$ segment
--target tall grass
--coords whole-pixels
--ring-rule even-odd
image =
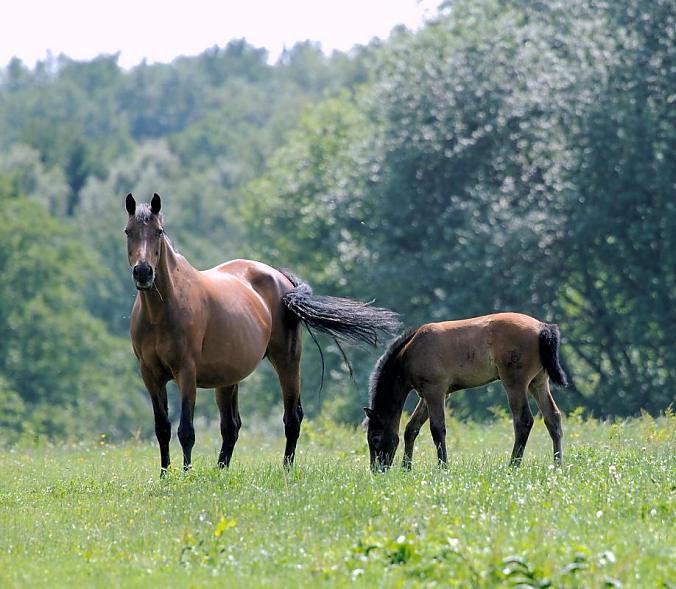
[[[396,468],[382,476],[370,474],[364,433],[320,419],[303,425],[296,467],[288,472],[281,467],[283,438],[250,430],[242,433],[230,471],[215,469],[219,441],[215,431],[198,431],[194,469],[186,474],[174,469],[166,480],[159,480],[159,453],[154,443],[132,442],[113,447],[98,438],[75,445],[0,450],[0,587],[82,586],[105,587],[187,586],[268,587],[326,586],[413,587],[645,587],[674,586],[676,538],[674,532],[676,418],[670,414],[657,420],[647,417],[614,423],[591,422],[575,415],[566,421],[564,468],[556,469],[551,464],[551,444],[543,424],[537,421],[521,469],[513,470],[506,465],[512,441],[511,424],[503,418],[489,424],[449,422],[449,468],[438,470],[428,430],[421,432],[412,473]],[[175,462],[180,464],[178,442],[172,441]]]

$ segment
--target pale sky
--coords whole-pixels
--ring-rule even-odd
[[[231,39],[245,37],[250,44],[269,49],[271,61],[275,61],[283,48],[308,39],[320,42],[323,50],[329,53],[334,49],[346,51],[356,44],[366,44],[374,37],[386,38],[393,27],[401,23],[414,30],[435,13],[438,0],[164,0],[6,0],[1,8],[0,29],[0,67],[4,67],[15,55],[31,67],[50,52],[55,56],[63,53],[74,59],[87,60],[99,55],[120,52],[119,65],[129,68],[146,58],[148,62],[168,62],[180,55],[195,55],[214,45],[224,46]]]

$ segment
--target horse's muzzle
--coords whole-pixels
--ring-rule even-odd
[[[138,290],[148,290],[153,286],[154,278],[154,273],[152,267],[146,263],[140,263],[133,267],[132,273],[135,284]]]
[[[381,452],[377,452],[379,453],[374,453],[374,457],[371,461],[371,470],[374,474],[377,473],[383,473],[387,472],[391,468],[393,460],[393,453],[389,454]]]

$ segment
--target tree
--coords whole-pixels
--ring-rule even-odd
[[[0,383],[7,402],[36,432],[50,436],[71,437],[95,430],[119,437],[129,435],[136,421],[132,419],[146,404],[131,369],[133,365],[128,343],[110,336],[101,321],[91,316],[85,306],[84,290],[87,283],[99,279],[96,256],[68,230],[49,217],[40,205],[16,194],[11,182],[0,182],[0,202],[4,211],[0,223],[0,272],[3,276],[0,292]],[[17,432],[26,426],[18,420],[7,425]]]

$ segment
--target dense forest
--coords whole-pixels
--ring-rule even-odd
[[[199,269],[241,256],[292,269],[321,293],[372,299],[399,312],[406,326],[512,309],[560,324],[563,337],[562,355],[573,384],[555,394],[565,411],[580,407],[599,417],[664,411],[673,400],[676,371],[676,128],[675,4],[668,0],[591,1],[457,0],[441,4],[438,15],[417,33],[395,28],[388,39],[327,56],[311,42],[296,45],[271,65],[266,52],[240,39],[167,64],[142,64],[126,72],[113,54],[82,63],[60,55],[29,68],[16,59],[0,72],[0,329],[0,428],[8,440],[20,435],[63,437],[99,432],[118,438],[152,432],[152,418],[128,339],[129,313],[135,294],[124,250],[124,196],[131,191],[141,201],[161,193],[168,232],[178,249]],[[358,421],[366,398],[367,378],[378,352],[348,349],[356,370],[351,381],[337,349],[324,339],[328,381],[319,395],[320,358],[308,339],[303,364],[305,412],[325,411],[337,420]],[[269,368],[263,365],[241,388],[242,416],[281,414],[278,387]],[[449,406],[462,417],[488,418],[490,407],[506,404],[499,385],[454,395]],[[212,399],[200,398],[197,409],[207,417],[216,413]]]

